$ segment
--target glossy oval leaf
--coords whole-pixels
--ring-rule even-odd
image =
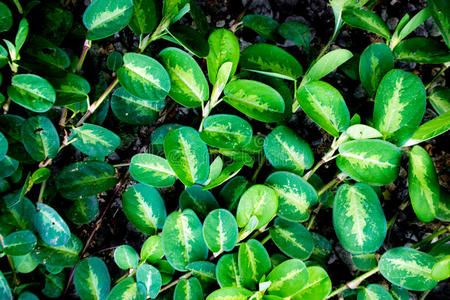
[[[139,262],[139,257],[136,251],[131,246],[127,245],[122,245],[118,247],[117,247],[114,252],[114,260],[118,267],[124,270],[132,269],[137,267]]]
[[[145,184],[140,183],[132,186],[123,194],[122,203],[123,211],[130,222],[140,231],[149,235],[156,233],[157,229],[161,229],[163,227],[166,217],[166,211],[163,199],[162,198],[156,189]]]
[[[438,41],[432,39],[420,37],[415,37],[403,41],[398,44],[394,49],[394,54],[397,60],[401,61],[431,64],[438,64],[445,63],[450,61],[450,55],[446,46],[446,45]]]
[[[68,243],[71,236],[70,230],[69,228],[61,216],[51,207],[45,204],[39,202],[36,204],[37,212],[34,217],[34,225],[36,230],[43,241],[47,244],[54,247],[63,246]]]
[[[238,239],[238,228],[237,223],[232,213],[225,209],[217,209],[210,212],[206,218],[203,225],[203,233],[204,239],[209,249],[214,253],[221,251],[232,251]]]
[[[344,9],[342,16],[344,22],[350,26],[358,28],[372,32],[381,36],[388,40],[390,39],[391,35],[390,31],[388,27],[379,16],[372,12],[368,10],[362,9],[358,9]]]
[[[432,279],[440,281],[445,280],[450,277],[450,255],[447,255],[439,260],[433,267],[431,275]]]
[[[68,199],[74,199],[92,196],[105,191],[115,186],[117,180],[114,176],[114,168],[110,165],[106,163],[98,161],[86,161],[84,162],[78,162],[71,164],[63,169],[55,178],[56,185],[58,190],[62,196]]]
[[[381,132],[386,139],[400,146],[404,144],[413,134],[421,123],[425,111],[426,101],[426,96],[425,89],[419,77],[412,73],[401,70],[395,69],[388,72],[383,78],[376,93],[373,117],[374,127]]]
[[[230,287],[241,287],[242,278],[239,271],[238,260],[238,253],[232,253],[228,254],[222,255],[217,264],[216,269],[216,275],[217,281],[221,288]]]
[[[251,239],[246,242],[241,244],[239,248],[238,256],[238,260],[239,272],[241,276],[243,286],[252,290],[255,289],[259,280],[271,270],[271,261],[266,249],[264,247],[258,240]]]
[[[179,202],[179,207],[183,210],[189,208],[193,210],[199,217],[199,218],[203,219],[207,216],[209,212],[220,207],[213,194],[209,191],[203,190],[201,186],[195,185],[191,187],[187,187],[180,195]]]
[[[365,254],[375,252],[382,244],[386,236],[387,230],[387,226],[386,219],[379,200],[374,190],[368,184],[362,183],[357,183],[354,185],[344,184],[339,187],[334,200],[333,209],[333,223],[336,234],[342,246],[348,251],[353,254]]]
[[[266,280],[272,282],[268,289],[268,293],[272,295],[278,296],[284,298],[289,297],[295,295],[299,291],[307,284],[309,277],[309,272],[306,267],[305,263],[301,260],[297,259],[291,259],[283,262],[274,268],[267,276]]]
[[[304,260],[308,259],[312,253],[314,248],[314,241],[310,233],[304,226],[299,223],[290,221],[280,218],[276,218],[272,227],[269,228],[270,232],[271,239],[280,250],[289,257]]]
[[[169,74],[159,62],[152,58],[143,54],[131,53],[126,53],[123,58],[124,64],[117,72],[117,77],[121,85],[131,94],[142,99],[155,100],[165,99],[163,98],[167,96],[171,87]]]
[[[23,230],[21,231],[17,231],[9,234],[4,238],[2,247],[3,247],[2,251],[7,255],[18,256],[25,255],[31,252],[34,248],[37,242],[37,238],[31,231],[27,230]]]
[[[35,161],[42,161],[48,158],[53,158],[57,155],[60,145],[59,136],[52,122],[47,118],[43,116],[36,116],[30,118],[25,121],[21,129],[21,136],[23,144],[26,150]]]
[[[249,188],[240,198],[236,214],[237,223],[240,228],[245,227],[253,215],[258,219],[258,223],[255,229],[258,229],[270,222],[276,213],[278,205],[278,200],[276,192],[269,187],[258,184]]]
[[[68,219],[72,222],[78,225],[83,225],[89,223],[95,219],[99,212],[99,202],[96,196],[91,196],[87,197],[74,200],[70,206],[65,212]]]
[[[324,300],[328,295],[331,291],[332,287],[331,281],[327,273],[323,268],[316,266],[311,266],[307,268],[309,275],[309,279],[305,286],[296,294],[291,298],[294,300],[306,299],[311,300]]]
[[[274,122],[282,119],[285,108],[284,101],[282,97],[276,90],[269,86],[259,82],[251,80],[244,80],[242,79],[233,81],[227,84],[224,90],[225,96],[223,100],[241,112],[254,119],[264,122]]]
[[[382,255],[379,264],[380,273],[390,282],[406,289],[414,291],[424,291],[433,289],[437,285],[437,281],[431,278],[432,269],[436,262],[436,259],[430,255],[411,248],[403,247],[397,247],[389,250]]]
[[[12,101],[21,106],[34,112],[38,112],[39,113],[48,111],[52,107],[56,100],[56,94],[53,88],[49,82],[40,76],[31,74],[21,74],[13,76],[11,80],[11,86],[9,86],[7,92]]]
[[[209,53],[207,57],[207,65],[209,81],[213,84],[217,83],[216,82],[218,73],[220,68],[224,63],[228,62],[232,63],[231,71],[229,77],[233,76],[236,71],[238,64],[240,55],[240,51],[239,42],[235,35],[231,31],[227,29],[215,29],[211,34],[208,39],[209,47]]]
[[[190,278],[188,279],[182,278],[177,284],[174,291],[173,300],[204,300],[202,287],[199,280],[196,278]]]
[[[369,126],[362,124],[357,124],[349,127],[346,131],[347,135],[351,138],[356,140],[357,139],[367,139],[378,138],[382,138],[382,134],[377,130]]]
[[[305,75],[304,79],[302,81],[302,85],[310,81],[314,81],[319,80],[324,77],[331,72],[350,59],[353,55],[349,50],[343,49],[337,49],[329,52],[322,57],[312,65]]]
[[[72,234],[71,234],[68,241],[62,246],[50,246],[45,243],[39,242],[33,251],[33,256],[39,260],[39,262],[47,266],[51,266],[59,268],[72,267],[78,262],[79,258],[78,254],[82,251],[83,245],[79,238]]]
[[[56,94],[56,99],[55,106],[63,106],[71,104],[78,103],[85,101],[89,99],[88,95],[91,90],[90,85],[88,81],[82,77],[71,73],[67,73],[65,77],[52,79],[51,82],[55,90]]]
[[[156,26],[158,21],[159,14],[160,14],[157,8],[156,4],[154,0],[133,0],[133,12],[134,10],[133,16],[129,24],[128,24],[133,33],[137,35],[147,34],[151,33]]]
[[[376,300],[374,299],[381,300],[394,300],[394,299],[390,293],[382,286],[377,284],[370,284],[366,287],[364,287],[359,290],[357,296],[357,300]]]
[[[140,256],[142,261],[146,261],[150,263],[154,263],[160,260],[164,255],[163,249],[162,246],[161,237],[158,235],[153,235],[148,238],[143,244],[140,252]]]
[[[297,173],[301,175],[305,169],[311,168],[314,162],[314,157],[311,149],[309,145],[292,130],[288,126],[280,125],[275,128],[272,132],[268,134],[264,140],[264,152],[269,162],[275,169],[288,170]]]
[[[81,127],[76,127],[71,130],[72,134],[70,137],[70,141],[74,140],[71,144],[81,152],[89,156],[96,157],[104,157],[109,155],[113,153],[119,146],[121,141],[119,137],[113,132],[103,127],[96,125],[84,123]]]
[[[411,146],[433,138],[446,132],[450,129],[450,111],[447,112],[419,126],[419,127],[414,133],[409,140],[407,140],[404,146]]]
[[[114,286],[106,299],[108,300],[125,299],[129,299],[138,300],[145,299],[146,295],[145,294],[145,287],[142,283],[137,284],[132,277],[127,277]]]
[[[182,212],[176,211],[170,214],[167,218],[162,231],[162,244],[165,255],[170,264],[177,270],[181,271],[185,271],[188,264],[194,261],[205,260],[208,254],[208,249],[203,238],[202,229],[202,224],[194,212],[189,209],[187,209]]]
[[[238,300],[247,300],[252,294],[252,292],[244,288],[240,288],[228,287],[227,288],[223,288],[215,291],[208,295],[206,299],[207,300],[225,300],[229,299]]]
[[[83,15],[83,23],[88,30],[86,38],[90,40],[96,40],[108,37],[118,32],[122,29],[127,26],[131,19],[133,14],[133,0],[118,0],[114,1],[104,0],[95,0],[88,6]]]
[[[136,275],[136,279],[137,283],[143,283],[146,289],[146,297],[150,297],[152,299],[156,298],[161,288],[162,282],[162,278],[160,273],[158,269],[151,265],[146,264],[142,264],[137,268]]]
[[[236,150],[242,148],[250,143],[253,133],[251,125],[245,120],[237,116],[225,114],[209,115],[203,122],[203,128],[200,134],[201,139],[208,145],[219,148]]]
[[[397,178],[399,171],[401,156],[400,150],[394,145],[388,142],[374,139],[363,139],[346,142],[339,147],[339,155],[336,162],[339,169],[357,181],[361,181],[373,185],[386,185],[392,182]]]
[[[191,186],[196,183],[201,184],[205,182],[208,178],[209,172],[209,154],[206,144],[202,141],[198,132],[190,127],[182,127],[168,132],[164,141],[164,153],[172,169],[180,180],[187,186]]]
[[[435,87],[429,94],[428,99],[430,103],[436,112],[440,115],[441,115],[449,111],[450,111],[450,88],[440,87]]]
[[[255,44],[248,47],[241,53],[240,65],[243,69],[262,74],[276,77],[289,80],[297,80],[302,74],[303,70],[300,64],[291,54],[276,46],[264,43],[258,43],[260,44]]]
[[[199,279],[203,286],[207,286],[212,283],[216,282],[216,277],[215,272],[216,266],[214,263],[207,261],[195,261],[197,262],[193,262],[186,266],[186,269],[193,273],[193,277],[194,276]]]
[[[169,95],[173,100],[184,106],[193,108],[201,106],[203,102],[208,100],[209,96],[209,87],[205,77],[201,69],[195,60],[187,53],[177,48],[169,47],[160,52],[159,56],[170,77],[171,85]]]
[[[131,160],[129,170],[131,175],[135,180],[146,184],[151,186],[160,187],[168,187],[174,184],[176,179],[175,174],[166,159],[152,154],[141,153],[133,156]]]
[[[350,124],[350,114],[346,105],[345,101],[339,91],[329,84],[322,81],[312,81],[297,90],[296,94],[298,103],[305,113],[315,122],[326,131],[335,137],[339,137],[339,132],[346,130]]]
[[[11,26],[12,28],[13,22],[12,14],[11,12],[7,5],[2,2],[0,2],[0,17],[1,23],[0,28],[0,32],[4,32],[10,30]]]
[[[101,259],[97,257],[91,257],[81,261],[75,268],[74,277],[74,282],[76,290],[79,296],[82,300],[95,299],[102,300],[106,299],[109,293],[110,289],[110,275],[105,263]]]
[[[410,152],[408,175],[408,188],[412,206],[416,215],[421,222],[432,222],[436,216],[439,204],[440,194],[440,187],[439,182],[433,162],[426,150],[421,147],[416,145],[414,146]]]

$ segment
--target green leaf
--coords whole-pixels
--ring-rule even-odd
[[[386,44],[380,43],[376,43],[370,45],[365,49],[361,55],[359,63],[359,74],[362,85],[369,95],[369,96],[373,97],[374,96],[379,84],[384,76],[387,72],[394,68],[394,57],[390,48]]]
[[[238,260],[239,272],[241,276],[243,286],[252,290],[256,288],[257,284],[261,278],[271,270],[271,263],[270,258],[266,250],[262,244],[258,241],[250,238],[247,242],[240,244],[238,255]]]
[[[207,246],[214,253],[225,251],[232,251],[238,239],[238,228],[237,223],[232,213],[225,209],[215,209],[209,213],[205,219],[203,226],[203,236]]]
[[[159,116],[158,113],[165,105],[164,99],[156,100],[146,100],[132,95],[123,88],[118,88],[113,94],[111,98],[111,108],[115,116],[121,121],[129,124],[138,125],[144,125],[153,124]]]
[[[316,266],[311,266],[307,268],[309,275],[308,281],[304,287],[296,294],[291,298],[294,300],[306,299],[311,300],[324,300],[328,295],[331,291],[332,287],[331,281],[327,273],[323,268]]]
[[[224,90],[225,96],[223,100],[241,112],[256,120],[264,122],[274,122],[282,119],[285,108],[284,101],[282,97],[276,90],[269,86],[259,82],[251,80],[236,80],[227,84]]]
[[[258,229],[270,222],[277,212],[278,201],[276,192],[272,188],[258,184],[249,188],[241,197],[237,208],[236,217],[239,228],[245,227],[251,218],[256,215],[258,222],[256,229]]]
[[[131,19],[133,14],[133,0],[118,0],[114,1],[104,0],[95,0],[88,6],[83,15],[83,23],[88,30],[86,38],[90,40],[96,40],[105,38],[118,32],[122,29],[127,26]]]
[[[115,72],[116,71],[121,67],[123,62],[123,58],[121,53],[117,51],[113,51],[108,55],[106,64],[107,64],[108,69]]]
[[[408,175],[408,188],[412,206],[416,215],[421,222],[430,222],[434,220],[438,209],[440,196],[440,188],[438,179],[434,165],[432,160],[425,149],[417,145],[412,148],[410,153]]]
[[[361,9],[345,9],[343,12],[342,17],[345,23],[346,23],[350,26],[358,28],[369,31],[381,36],[387,40],[389,40],[391,36],[390,31],[388,27],[379,16],[372,12],[367,10]]]
[[[436,218],[442,221],[446,222],[450,222],[450,193],[445,190],[441,188],[440,193],[440,199],[439,204],[436,215]]]
[[[208,178],[209,172],[209,154],[206,144],[202,141],[198,132],[190,127],[182,127],[168,132],[164,141],[164,153],[172,169],[183,184],[190,187],[196,183],[201,184],[205,182]]]
[[[294,81],[302,75],[303,70],[300,64],[291,54],[276,46],[264,43],[258,43],[260,44],[255,44],[248,47],[242,52],[240,62],[241,68],[247,70],[258,73]]]
[[[136,279],[137,283],[143,283],[146,289],[146,297],[150,297],[152,299],[156,298],[161,288],[162,282],[161,274],[158,269],[153,266],[147,264],[143,264],[138,267],[136,274]]]
[[[355,185],[345,184],[341,185],[336,194],[333,205],[333,223],[336,234],[342,246],[348,251],[353,254],[365,254],[375,252],[382,244],[386,236],[387,230],[387,223],[379,200],[374,190],[368,184],[362,183],[356,183]]]
[[[36,269],[40,262],[31,253],[25,255],[21,256],[11,256],[12,261],[15,267],[17,272],[20,273],[27,274],[32,272]]]
[[[35,161],[42,161],[48,158],[53,158],[57,155],[60,145],[59,136],[54,126],[50,120],[43,116],[37,116],[29,118],[25,121],[21,129],[21,133],[22,141],[26,150]]]
[[[157,235],[152,235],[154,236],[151,236],[146,240],[142,246],[140,254],[141,260],[142,261],[146,261],[150,263],[154,263],[160,260],[164,255],[164,254],[162,246],[161,237]]]
[[[213,84],[217,83],[216,82],[218,73],[220,68],[223,64],[227,62],[231,62],[232,66],[231,71],[229,77],[233,76],[236,71],[238,65],[240,53],[239,42],[235,35],[230,31],[226,29],[215,29],[211,34],[208,39],[209,47],[210,48],[209,53],[207,57],[207,65],[209,81]]]
[[[188,208],[192,209],[202,220],[207,216],[209,212],[220,207],[214,196],[210,191],[206,191],[202,189],[202,187],[198,185],[195,185],[191,187],[187,187],[180,195],[179,202],[179,206],[181,210]]]
[[[450,49],[450,7],[448,1],[444,0],[428,0],[427,5],[430,9],[432,18],[439,29],[446,44]]]
[[[309,258],[313,251],[314,245],[314,241],[310,233],[304,226],[299,223],[290,221],[280,218],[276,218],[272,227],[269,228],[270,232],[271,239],[280,250],[289,257],[298,259],[305,260]]]
[[[253,132],[251,125],[245,120],[237,116],[227,114],[209,115],[203,122],[203,129],[200,133],[201,139],[207,144],[213,147],[236,150],[241,149],[250,143]]]
[[[431,275],[432,279],[440,281],[445,280],[450,277],[450,255],[448,255],[437,261],[433,268]]]
[[[436,262],[436,259],[430,255],[407,247],[397,247],[389,250],[382,255],[379,264],[380,273],[390,282],[406,289],[414,291],[424,291],[433,289],[437,285],[437,281],[431,278],[432,269]]]
[[[352,255],[351,260],[352,258],[352,262],[358,270],[365,271],[369,271],[376,267],[377,267],[378,263],[376,256],[374,253],[368,253],[370,254],[366,254]]]
[[[123,56],[124,64],[117,72],[117,77],[121,85],[131,94],[142,99],[155,100],[165,99],[171,87],[169,75],[162,65],[154,59],[146,55],[134,53],[128,53]]]
[[[260,35],[264,38],[274,41],[278,40],[278,35],[277,31],[280,24],[275,20],[269,17],[264,15],[254,14],[248,14],[243,17],[242,20],[243,25],[251,29]]]
[[[409,291],[405,289],[397,286],[392,284],[390,292],[395,300],[409,300],[410,296],[408,292]]]
[[[352,139],[367,139],[378,138],[382,138],[382,134],[377,130],[369,126],[361,124],[351,125],[346,131],[346,134]]]
[[[343,49],[337,49],[329,52],[322,57],[317,61],[313,63],[313,64],[310,68],[306,73],[302,81],[302,85],[310,81],[314,81],[319,80],[330,73],[350,59],[353,55],[349,50]]]
[[[384,141],[373,139],[362,139],[347,142],[339,147],[339,155],[336,162],[340,170],[354,179],[360,181],[373,185],[386,185],[392,182],[397,178],[399,171],[401,156],[400,150],[394,145]]]
[[[163,227],[166,217],[166,210],[164,205],[164,201],[156,189],[145,184],[140,183],[132,186],[123,194],[122,203],[123,211],[130,222],[140,231],[146,234],[151,235],[157,232],[157,229],[161,229]]]
[[[60,272],[62,273],[54,274],[46,274],[44,273],[45,282],[45,286],[41,291],[43,295],[49,298],[58,298],[62,295],[66,281],[66,278],[65,273]]]
[[[77,263],[79,259],[78,255],[82,250],[83,244],[75,235],[71,234],[69,240],[65,245],[56,247],[48,245],[44,243],[38,242],[38,243],[34,250],[33,255],[35,257],[43,264],[47,266],[60,267],[72,267]]]
[[[69,220],[78,225],[82,225],[87,224],[94,220],[97,216],[99,212],[99,202],[96,196],[90,196],[88,197],[74,200],[70,206],[65,212],[65,213]]]
[[[82,127],[76,127],[71,130],[72,134],[69,140],[72,141],[73,139],[72,145],[76,148],[81,152],[89,156],[96,157],[103,157],[107,156],[111,154],[119,147],[120,143],[120,138],[116,134],[111,131],[107,129],[97,125],[89,124],[85,123]]]
[[[450,61],[450,55],[447,47],[443,44],[435,40],[421,37],[415,37],[403,41],[397,45],[394,49],[394,54],[397,60],[401,61],[410,62],[433,64],[438,64],[445,63]]]
[[[216,281],[216,275],[215,273],[216,265],[208,261],[197,261],[189,264],[186,268],[188,270],[196,277],[200,280],[200,282],[208,285]]]
[[[11,11],[10,10],[7,5],[2,2],[0,2],[0,32],[2,32],[9,31],[13,24],[13,20]]]
[[[305,113],[315,122],[326,131],[335,137],[339,137],[339,132],[345,131],[350,124],[350,114],[346,105],[345,101],[339,91],[329,84],[322,81],[312,81],[297,90],[296,94],[298,103]]]
[[[8,300],[12,300],[13,298],[12,293],[10,289],[7,281],[2,272],[0,270],[0,295],[2,299]],[[3,4],[4,3],[0,3],[1,4]]]
[[[52,107],[56,99],[55,91],[48,81],[37,75],[27,74],[14,75],[11,81],[11,86],[9,86],[7,92],[12,101],[21,106],[34,112],[46,112]]]
[[[163,158],[152,154],[140,153],[142,154],[137,154],[132,157],[129,169],[131,175],[136,181],[144,183],[151,186],[160,187],[169,187],[174,184],[176,179],[175,174],[171,168],[168,162]]]
[[[189,209],[187,209],[182,212],[176,211],[170,214],[167,218],[162,231],[162,242],[165,255],[170,264],[177,270],[182,271],[186,271],[186,266],[193,261],[206,260],[208,253],[208,249],[204,241],[202,231],[202,224],[194,212]]]
[[[18,231],[11,233],[4,238],[2,251],[8,255],[16,256],[25,255],[31,252],[34,248],[37,242],[37,238],[31,231],[27,230]]]
[[[243,288],[227,287],[226,288],[222,288],[213,292],[207,296],[206,300],[247,300],[252,294],[252,292],[248,290]]]
[[[54,87],[56,94],[56,99],[55,106],[65,106],[71,104],[78,103],[89,100],[89,96],[88,95],[91,90],[90,85],[88,81],[82,77],[71,73],[65,74],[65,77],[57,78],[52,79],[51,82]]]
[[[313,239],[314,243],[314,247],[313,251],[311,255],[311,259],[314,261],[323,262],[325,263],[330,255],[331,255],[332,249],[331,243],[328,240],[328,239],[318,233],[312,232],[311,235]]]
[[[248,187],[249,183],[245,177],[241,176],[237,176],[228,181],[223,187],[219,193],[219,197],[223,202],[229,210],[235,210],[238,204],[238,202],[241,196],[245,191]]]
[[[65,222],[57,212],[51,207],[45,204],[39,202],[36,204],[37,210],[34,219],[34,225],[42,240],[47,244],[54,247],[63,246],[69,241],[71,233],[69,228]]]
[[[286,126],[281,125],[276,127],[264,140],[264,152],[269,162],[275,169],[288,170],[295,172],[302,175],[304,170],[311,168],[314,162],[314,157],[311,149],[309,145],[292,130]]]
[[[291,41],[300,48],[303,47],[304,51],[308,53],[309,52],[311,35],[310,31],[309,26],[303,23],[293,20],[289,21],[286,21],[278,27],[278,33],[286,39]]]
[[[208,190],[216,187],[222,184],[227,181],[231,178],[235,176],[243,167],[245,162],[241,161],[233,161],[233,162],[226,166],[216,178],[212,180],[204,187],[203,186],[203,190]]]
[[[24,44],[28,35],[29,29],[29,24],[27,20],[28,19],[22,18],[19,24],[19,25],[15,38],[15,44],[17,52],[19,52]]]
[[[127,277],[114,286],[110,293],[106,299],[109,300],[125,299],[136,300],[141,300],[146,299],[146,290],[144,284],[140,283],[136,283],[132,277]]]
[[[159,56],[170,77],[171,85],[169,95],[173,100],[185,106],[194,108],[202,105],[202,102],[207,101],[209,97],[209,87],[205,77],[201,69],[195,60],[187,53],[177,48],[169,47],[160,52]]]
[[[303,288],[307,284],[309,277],[309,273],[304,262],[298,259],[291,259],[283,262],[274,268],[267,276],[266,280],[272,282],[268,289],[269,294],[277,296],[284,298],[289,297],[294,295]]]
[[[238,264],[238,253],[234,253],[230,254],[226,254],[221,257],[218,262],[216,268],[216,273],[217,281],[221,288],[230,287],[241,287],[242,279],[240,275]]]
[[[407,140],[404,146],[411,146],[433,138],[442,134],[446,132],[450,129],[450,111],[447,112],[419,126],[419,128],[417,129],[409,140]]]
[[[271,187],[277,193],[278,199],[278,204],[277,215],[291,221],[301,222],[309,220],[310,210],[314,205],[318,203],[318,198],[317,193],[313,186],[299,176],[293,173],[282,171],[272,173],[266,180],[265,184]]]
[[[137,253],[131,246],[127,245],[122,245],[118,247],[117,247],[114,252],[114,260],[118,267],[124,270],[132,269],[137,267],[139,262],[139,257]]]
[[[159,17],[159,12],[156,4],[154,0],[133,0],[133,15],[131,20],[128,25],[135,35],[149,34],[153,31],[157,24]]]
[[[374,127],[381,132],[386,139],[400,146],[404,144],[413,134],[419,126],[424,114],[426,105],[426,94],[425,89],[419,77],[412,73],[397,69],[390,71],[383,77],[376,94],[373,117]]]
[[[167,0],[163,2],[162,13],[163,17],[173,18],[172,22],[175,22],[180,18],[187,12],[189,11],[189,0]]]
[[[196,278],[192,278],[188,279],[182,278],[177,284],[174,291],[173,300],[203,300],[203,294],[202,287],[199,280]]]
[[[394,299],[391,295],[385,288],[380,285],[376,284],[370,284],[366,287],[364,287],[358,291],[357,298],[359,300],[392,300]]]
[[[169,32],[170,36],[166,35],[163,38],[175,43],[183,47],[194,55],[198,57],[203,58],[207,56],[209,51],[209,46],[207,40],[203,37],[201,33],[189,26],[182,24],[176,24],[171,26]]]
[[[164,124],[155,129],[152,134],[150,139],[151,145],[151,150],[150,152],[158,155],[162,155],[164,154],[163,149],[163,145],[166,134],[170,131],[184,126],[177,124]]]
[[[63,169],[55,178],[56,185],[58,190],[63,197],[74,200],[80,198],[92,196],[105,191],[115,186],[117,180],[114,176],[114,168],[110,165],[106,163],[98,161],[86,161],[84,162],[78,162],[71,164]]]
[[[104,262],[100,258],[96,257],[91,257],[81,261],[75,268],[74,277],[74,282],[76,290],[78,294],[82,300],[94,299],[105,300],[110,290],[110,276],[107,268]]]
[[[428,99],[430,103],[436,112],[440,115],[441,115],[449,111],[450,111],[450,88],[440,87],[435,87],[429,94]]]
[[[402,26],[401,26],[400,22],[396,29],[400,27],[400,31],[398,35],[398,40],[402,40],[408,35],[411,33],[431,16],[431,10],[427,7],[419,11],[410,21],[408,17],[408,19],[407,23]],[[393,37],[392,41],[393,39],[394,41],[394,35]]]
[[[19,163],[18,161],[8,156],[6,156],[1,160],[0,161],[0,178],[3,178],[11,176],[14,172],[18,169]]]

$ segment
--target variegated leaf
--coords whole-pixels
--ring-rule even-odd
[[[377,130],[369,126],[362,124],[357,124],[349,127],[346,131],[347,134],[350,138],[355,139],[367,139],[378,138],[382,138],[382,134]]]
[[[303,288],[307,284],[309,277],[309,273],[304,262],[299,259],[291,259],[283,262],[274,268],[267,276],[266,280],[272,282],[268,289],[268,293],[283,298],[289,297],[294,295]]]
[[[160,273],[158,269],[151,265],[146,264],[142,264],[137,268],[136,275],[136,279],[137,283],[143,283],[146,289],[146,298],[150,297],[152,299],[156,298],[161,288],[162,282],[162,278]]]
[[[75,268],[74,277],[74,282],[76,290],[79,296],[83,300],[93,299],[104,300],[108,296],[110,289],[110,276],[107,268],[104,262],[100,258],[96,257],[91,257],[81,261]]]
[[[193,278],[185,279],[187,278],[183,278],[176,284],[174,292],[173,299],[174,300],[204,300],[202,287],[199,280],[197,278]]]
[[[291,298],[294,300],[306,299],[311,300],[324,300],[328,295],[331,291],[332,287],[331,281],[327,273],[323,268],[316,266],[311,266],[307,268],[309,275],[309,279],[305,286],[296,294]]]
[[[368,10],[362,9],[358,9],[344,9],[342,16],[344,22],[353,27],[359,28],[365,30],[375,33],[383,37],[387,40],[389,40],[391,36],[390,30],[380,17],[373,12]]]
[[[201,186],[195,185],[191,187],[187,187],[180,195],[179,200],[179,207],[183,210],[189,208],[193,210],[199,217],[199,218],[203,219],[207,216],[209,212],[220,207],[213,194],[209,191],[203,190]]]
[[[225,209],[217,209],[210,212],[206,218],[203,225],[203,235],[206,243],[208,247],[212,252],[216,253],[220,251],[232,251],[238,239],[238,227],[235,219],[232,213]]]
[[[449,111],[450,111],[450,88],[442,87],[435,87],[429,94],[428,99],[430,103],[436,112],[440,115],[444,114]]]
[[[210,50],[207,59],[207,65],[209,81],[213,84],[217,83],[216,82],[218,73],[220,68],[224,63],[228,62],[232,63],[231,71],[229,77],[231,77],[236,71],[238,64],[240,53],[239,42],[235,35],[229,30],[225,29],[217,29],[212,32],[208,39],[209,46]]]
[[[22,142],[26,150],[35,161],[42,161],[48,158],[53,158],[57,155],[60,145],[59,136],[53,123],[46,117],[37,115],[26,120],[21,128],[21,134]]]
[[[395,300],[392,296],[385,288],[380,285],[376,284],[370,284],[366,287],[361,288],[358,292],[357,299],[360,300]]]
[[[64,268],[73,266],[77,263],[79,259],[78,255],[82,250],[83,244],[79,238],[72,234],[71,233],[69,240],[62,246],[51,246],[41,242],[39,242],[33,251],[32,255],[39,260],[40,263],[49,266]]]
[[[107,129],[97,125],[89,124],[85,123],[82,127],[76,127],[71,130],[72,134],[70,137],[73,146],[83,153],[89,156],[96,157],[104,157],[109,155],[115,151],[120,144],[120,138],[116,134],[111,131]]]
[[[447,111],[439,116],[419,126],[419,127],[414,133],[409,140],[407,140],[404,146],[411,146],[433,138],[446,132],[450,129],[450,111]]]
[[[130,277],[127,277],[115,285],[112,289],[106,300],[127,299],[146,299],[146,290],[144,284],[135,282],[134,278]]]
[[[207,296],[206,300],[247,300],[252,294],[252,292],[248,290],[243,288],[227,287],[226,288],[222,288],[213,292],[209,295]]]
[[[164,255],[164,253],[162,247],[161,237],[158,235],[153,235],[148,238],[144,243],[141,248],[140,255],[142,261],[146,261],[150,263],[154,263],[160,260]]]
[[[0,297],[3,299],[8,300],[12,300],[13,298],[11,290],[6,279],[1,271],[0,272]],[[247,298],[242,298],[245,299]]]
[[[5,237],[3,241],[2,250],[5,254],[13,256],[18,256],[25,255],[31,252],[34,248],[37,242],[36,236],[29,230],[22,230],[20,231],[16,231],[9,234]]]
[[[213,263],[208,261],[195,261],[197,262],[193,262],[186,266],[186,269],[192,272],[193,276],[197,277],[203,285],[208,285],[215,282],[216,280],[216,275],[215,271],[217,266]]]
[[[262,244],[258,240],[251,239],[246,242],[241,244],[239,248],[238,257],[238,261],[239,271],[242,281],[243,286],[252,290],[256,290],[255,289],[259,280],[271,270],[271,263],[270,258],[266,250]]]
[[[37,211],[34,218],[34,225],[42,240],[47,244],[54,247],[63,246],[69,241],[71,235],[69,227],[67,225],[60,215],[51,207],[38,201],[36,205]]]
[[[117,266],[122,269],[125,270],[133,269],[137,267],[139,262],[139,257],[135,249],[128,245],[122,245],[114,249],[114,260]]]
[[[216,268],[216,273],[217,281],[221,288],[232,287],[242,287],[242,279],[239,271],[238,262],[238,253],[233,253],[229,254],[226,254],[221,257],[218,262]]]
[[[63,106],[67,105],[81,102],[85,101],[89,99],[88,95],[91,90],[90,85],[88,81],[82,77],[71,73],[67,73],[65,77],[51,79],[51,83],[55,89],[56,95],[56,99],[55,106]]]
[[[166,159],[152,154],[143,153],[141,154],[137,154],[132,157],[129,170],[131,175],[135,180],[152,186],[159,187],[168,187],[174,184],[176,179],[175,174]]]

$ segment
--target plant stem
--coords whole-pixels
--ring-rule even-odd
[[[271,235],[270,234],[264,238],[261,242],[262,245],[263,243],[263,245],[271,239]]]
[[[192,276],[192,272],[189,272],[181,276],[176,280],[168,284],[161,288],[160,292],[158,293],[161,293],[169,289],[174,286],[182,279],[187,279]]]
[[[112,166],[115,168],[116,168],[128,166],[131,164],[129,163],[124,163],[120,164],[116,164]]]
[[[87,38],[84,42],[82,52],[79,59],[76,69],[76,73],[80,73],[81,70],[87,54],[90,48],[91,48],[92,42],[91,40],[87,40]]]
[[[17,8],[19,13],[22,14],[23,14],[23,9],[19,1],[20,0],[13,0],[13,1]]]
[[[260,162],[259,163],[259,164],[253,175],[251,180],[252,182],[256,182],[256,180],[260,172],[266,161],[266,157],[264,156],[263,156]]]
[[[11,101],[11,97],[10,99],[9,96],[3,105],[3,114],[7,114],[8,113]]]
[[[61,113],[60,119],[59,122],[59,126],[62,128],[64,128],[66,124],[67,120],[67,108],[65,107],[63,107]]]
[[[47,180],[46,180],[42,182],[39,193],[38,199],[37,201],[41,203],[43,202],[43,197],[46,186],[46,184]]]
[[[435,238],[450,231],[450,225],[449,225],[438,231],[432,234],[421,241],[418,242],[411,246],[411,248],[416,249],[420,247],[422,245],[427,243],[431,241]]]
[[[448,69],[450,65],[445,65],[435,76],[425,87],[426,90],[428,90],[436,80],[438,80],[441,75]]]
[[[95,111],[102,103],[111,92],[118,83],[119,82],[117,78],[115,78],[113,82],[109,85],[102,95],[94,103],[90,105],[87,111],[79,121],[77,122],[76,127],[78,127],[82,125],[91,114],[95,112]]]
[[[364,280],[377,273],[379,270],[378,266],[351,281],[346,284],[342,286],[338,289],[329,294],[326,298],[327,299],[331,298],[337,295],[347,289],[353,289],[360,285]]]

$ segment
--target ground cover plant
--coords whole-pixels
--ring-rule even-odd
[[[0,100],[3,109],[0,125],[0,299],[80,298],[85,299],[293,299],[402,299],[448,296],[447,280],[450,275],[450,199],[447,182],[441,182],[428,141],[448,142],[450,123],[450,93],[443,79],[450,62],[450,6],[446,0],[429,0],[417,13],[404,15],[390,28],[379,13],[377,1],[330,0],[329,5],[335,21],[328,41],[317,44],[308,24],[295,20],[278,21],[266,15],[251,13],[249,0],[224,28],[215,28],[216,21],[205,16],[209,4],[186,0],[155,0],[33,1],[0,1]],[[372,38],[359,52],[336,46],[340,34],[363,32]],[[400,240],[391,237],[406,215],[426,231],[412,243],[404,231]],[[360,87],[361,99],[356,104],[339,82],[346,80]],[[416,36],[415,31],[426,22],[433,25],[438,33],[433,37]],[[393,186],[404,184],[401,178],[407,178],[407,193],[401,197],[392,197]],[[297,124],[306,124],[320,136],[321,144],[312,143],[312,135]],[[242,35],[252,36],[254,42],[245,44]],[[411,72],[409,65],[421,66]]]

